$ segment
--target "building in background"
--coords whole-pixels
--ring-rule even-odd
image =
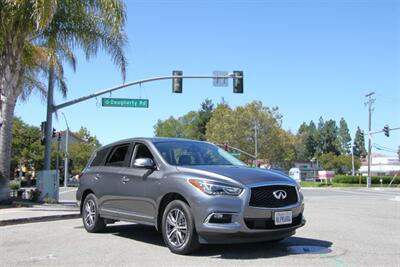
[[[389,156],[381,154],[376,153],[372,153],[371,158],[372,156],[371,163],[371,175],[373,176],[377,176],[394,175],[398,173],[400,174],[400,161],[398,157],[394,156]],[[359,171],[363,176],[367,176],[368,174],[368,161],[367,159],[363,161],[362,160],[362,164],[359,170]]]
[[[315,161],[296,161],[294,165],[296,166],[290,170],[295,169],[299,169],[300,173],[300,179],[304,181],[307,180],[314,180],[318,178],[318,171],[321,170],[319,164],[317,160]]]

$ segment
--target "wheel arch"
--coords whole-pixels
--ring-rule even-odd
[[[175,200],[180,200],[184,202],[190,207],[190,205],[186,198],[180,194],[175,192],[172,192],[165,194],[162,198],[158,206],[157,213],[157,220],[155,225],[157,230],[160,231],[162,223],[162,217],[165,209],[167,205],[171,202]]]

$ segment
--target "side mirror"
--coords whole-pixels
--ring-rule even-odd
[[[139,159],[135,159],[134,163],[134,167],[138,168],[151,169],[155,169],[155,164],[153,160],[149,158],[137,158]]]

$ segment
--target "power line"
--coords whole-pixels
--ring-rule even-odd
[[[398,150],[393,148],[389,148],[378,144],[377,143],[373,143],[372,146],[379,150],[390,152],[392,152],[396,153]]]

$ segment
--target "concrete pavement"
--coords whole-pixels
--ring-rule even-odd
[[[44,221],[79,218],[79,210],[76,205],[75,198],[76,188],[68,188],[60,187],[60,195],[59,204],[46,204],[42,205],[34,204],[28,207],[0,209],[0,226],[14,224]],[[376,188],[370,189],[360,188],[356,189],[340,188],[303,188],[303,192],[308,196],[319,196],[325,198],[335,196],[339,197],[349,195],[349,194],[356,195],[385,196],[390,200],[396,201],[400,201],[400,189],[384,189]]]
[[[90,234],[85,231],[81,219],[5,226],[0,228],[0,257],[2,265],[8,266],[157,266],[316,266],[344,267],[349,266],[400,266],[400,201],[393,200],[400,195],[400,190],[392,190],[327,189],[303,189],[306,205],[305,214],[307,221],[306,226],[298,230],[296,235],[279,243],[255,243],[251,244],[202,246],[201,251],[189,256],[181,256],[170,253],[163,243],[162,237],[153,227],[134,224],[120,223],[109,225],[104,233]]]
[[[26,206],[27,203],[20,203],[25,207],[6,208],[0,209],[0,226],[16,224],[35,222],[49,221],[56,220],[77,218],[80,216],[78,207],[75,202],[75,196],[76,188],[60,188],[60,199],[59,204],[30,204]]]

